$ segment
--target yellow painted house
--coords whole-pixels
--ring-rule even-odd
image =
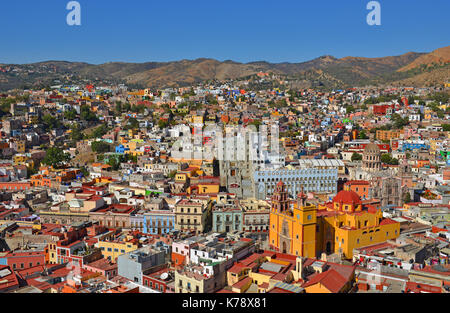
[[[328,254],[337,253],[348,259],[353,258],[353,249],[383,242],[397,238],[400,233],[400,223],[390,219],[383,219],[382,211],[372,206],[364,208],[359,196],[353,191],[341,191],[334,197],[332,202],[317,207],[306,203],[306,195],[300,194],[296,204],[290,205],[284,183],[279,182],[272,203],[270,218],[269,245],[277,251],[305,257],[318,257],[324,252]]]
[[[269,245],[277,251],[284,253],[312,258],[316,257],[316,245],[315,241],[316,223],[316,207],[305,203],[303,199],[299,199],[298,205],[292,209],[285,184],[280,181],[277,185],[272,200],[272,206],[270,216]]]
[[[219,191],[220,185],[218,182],[217,184],[211,183],[200,183],[194,186],[190,186],[188,189],[188,193],[190,194],[194,192],[194,190],[198,190],[198,194],[205,194],[218,193]]]
[[[57,252],[56,245],[55,243],[48,243],[47,246],[47,253],[48,257],[47,262],[50,264],[57,264],[58,262]]]
[[[118,256],[138,249],[140,245],[136,242],[134,242],[127,237],[124,241],[110,241],[108,240],[98,241],[98,246],[101,250],[103,257],[112,261],[112,262],[116,262]]]
[[[192,118],[192,123],[195,124],[203,124],[204,120],[203,116],[199,115],[193,115]]]
[[[373,207],[367,209],[363,209],[361,201],[358,195],[352,191],[340,191],[333,200],[332,205],[319,206],[318,214],[320,217],[318,225],[319,229],[317,240],[319,250],[326,253],[342,253],[345,258],[350,259],[353,257],[353,249],[384,242],[397,238],[400,233],[400,223],[389,219],[383,219],[382,211]]]

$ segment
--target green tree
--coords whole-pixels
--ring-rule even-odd
[[[381,161],[386,164],[394,165],[398,165],[399,163],[398,159],[392,157],[390,154],[386,153],[381,156]]]
[[[401,129],[405,126],[409,124],[409,120],[408,117],[402,118],[399,114],[395,113],[391,116],[391,121],[393,121],[393,125],[395,129]]]
[[[404,203],[410,203],[412,200],[409,192],[405,192],[403,198]]]
[[[97,153],[101,153],[110,152],[110,146],[108,143],[101,141],[96,141],[91,144],[92,151],[93,151]]]
[[[120,161],[115,157],[110,157],[107,163],[107,164],[111,166],[114,171],[117,171],[120,167]]]
[[[89,177],[90,174],[88,170],[85,166],[81,167],[80,169],[82,173],[85,178]]]
[[[382,154],[381,157],[381,161],[386,164],[390,164],[390,163],[392,159],[391,155],[387,153],[386,154]]]
[[[57,147],[51,147],[46,151],[46,155],[43,160],[42,163],[46,165],[50,165],[56,168],[57,168],[63,164],[64,162],[68,162],[70,159],[70,155],[66,153],[61,149]]]
[[[368,137],[366,134],[365,130],[361,130],[359,133],[359,138],[362,139],[367,139]]]
[[[347,105],[349,106],[346,106],[346,113],[349,114],[353,113],[355,112],[355,108],[351,105]]]
[[[42,123],[44,127],[45,130],[50,131],[58,128],[61,127],[61,122],[55,117],[49,114],[42,116]]]
[[[82,120],[89,121],[98,121],[98,119],[95,113],[91,111],[90,107],[86,105],[82,105],[80,110],[81,112],[80,117]]]
[[[450,94],[447,92],[436,92],[438,93],[433,94],[431,98],[438,103],[440,103],[444,104],[449,102]]]
[[[64,117],[69,120],[75,120],[77,116],[77,114],[76,110],[72,109],[70,110],[68,110],[64,112]]]
[[[73,141],[78,141],[83,140],[85,136],[84,135],[79,124],[73,124],[71,127],[71,132],[70,136]]]
[[[357,161],[362,160],[362,155],[355,152],[352,154],[351,161]]]
[[[138,129],[139,127],[139,123],[136,118],[130,118],[128,121],[128,122],[124,128],[124,129],[128,130],[129,129]]]
[[[158,126],[161,130],[162,129],[166,128],[169,124],[167,121],[163,120],[159,120],[158,122]]]
[[[129,102],[126,102],[123,106],[123,111],[125,112],[129,112],[131,110],[131,106]]]
[[[117,115],[120,115],[122,112],[122,102],[120,101],[116,101],[116,103],[115,110]]]
[[[91,137],[94,138],[100,138],[106,134],[107,134],[108,130],[109,130],[107,126],[104,124],[102,124],[102,125],[98,127],[92,132]]]

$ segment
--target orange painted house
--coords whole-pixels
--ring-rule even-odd
[[[356,193],[362,199],[368,199],[368,193],[370,185],[368,181],[362,180],[350,180],[352,181],[347,181],[344,185],[344,190],[348,191],[352,191]]]

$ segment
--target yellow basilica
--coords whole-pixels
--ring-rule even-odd
[[[319,258],[322,253],[330,254],[335,253],[341,254],[345,258],[350,260],[353,256],[353,249],[383,242],[397,238],[400,232],[400,223],[390,219],[383,219],[381,210],[371,206],[364,207],[358,195],[352,191],[341,191],[333,198],[332,202],[326,203],[317,207],[306,202],[307,197],[304,193],[299,194],[296,202],[292,203],[288,196],[285,184],[280,180],[272,197],[272,205],[270,216],[269,244],[272,249],[279,252],[311,258]]]

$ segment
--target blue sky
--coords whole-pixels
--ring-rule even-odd
[[[263,60],[271,62],[303,62],[322,55],[377,57],[402,54],[410,51],[427,52],[450,45],[449,0],[379,0],[381,7],[381,26],[369,26],[366,22],[368,0],[269,0],[226,0],[193,0],[189,1],[167,0],[162,1],[148,0],[80,0],[82,26],[67,26],[66,21],[68,0],[17,0],[12,1],[0,1],[0,63],[27,63],[49,60],[81,61],[95,64],[116,61],[130,62],[169,61],[202,57],[247,62]]]

